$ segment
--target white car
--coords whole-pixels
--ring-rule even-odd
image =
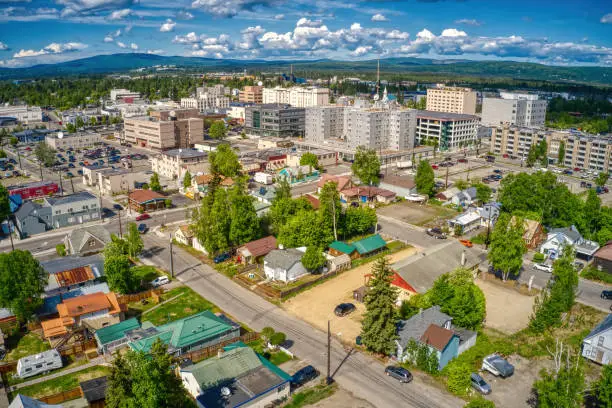
[[[151,281],[151,286],[154,287],[158,287],[169,283],[170,281],[168,277],[166,276],[161,276]]]
[[[552,265],[535,263],[534,266],[533,264],[534,269],[542,271],[549,273],[552,273],[553,270]]]

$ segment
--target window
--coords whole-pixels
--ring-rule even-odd
[[[41,363],[42,364],[37,364],[36,363],[35,368],[39,369],[37,368],[42,368],[43,364]]]
[[[602,347],[604,343],[605,338],[603,337],[605,336],[599,336],[598,339],[598,344],[597,342],[598,347]]]

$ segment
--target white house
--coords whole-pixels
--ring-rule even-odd
[[[273,250],[264,257],[264,271],[267,279],[278,280],[285,282],[290,282],[295,280],[308,273],[300,261],[304,253],[294,248],[290,249],[283,249]]]
[[[540,252],[547,254],[552,254],[559,255],[563,250],[564,246],[569,245],[573,247],[576,252],[576,257],[585,260],[590,261],[595,253],[599,248],[599,244],[595,242],[584,239],[574,225],[564,228],[556,228],[549,231],[546,241],[541,245]]]
[[[482,218],[480,213],[477,209],[473,209],[475,210],[463,213],[452,219],[448,220],[449,228],[453,231],[456,226],[460,226],[463,234],[478,228],[482,225]]]
[[[453,196],[450,200],[452,204],[460,206],[467,206],[471,204],[476,201],[477,191],[475,187],[471,187],[461,191],[457,194]]]
[[[612,364],[612,314],[608,314],[608,316],[587,335],[583,341],[582,352],[582,356],[600,364]]]

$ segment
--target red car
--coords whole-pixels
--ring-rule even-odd
[[[576,172],[580,172],[581,170],[581,169],[576,167],[575,169],[574,167],[574,171]]]
[[[150,214],[144,213],[142,214],[141,214],[136,217],[136,221],[141,221],[146,220],[151,218]]]
[[[457,160],[457,162],[462,163],[466,163],[469,161],[465,158],[461,158]]]
[[[504,154],[503,157],[503,158],[507,158],[510,156],[508,154]]]
[[[435,164],[431,166],[433,168],[431,169],[437,170],[439,168],[437,164],[436,166]]]

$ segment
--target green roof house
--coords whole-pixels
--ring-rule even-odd
[[[361,257],[367,256],[379,251],[386,247],[386,241],[378,234],[376,234],[358,241],[352,243]]]
[[[159,339],[168,346],[168,352],[177,356],[187,352],[218,344],[225,341],[238,339],[240,335],[240,326],[209,311],[205,311],[158,327],[152,326],[130,331],[128,335],[128,346],[134,350],[149,353],[154,342]]]
[[[98,329],[95,333],[94,336],[98,345],[98,350],[102,353],[110,353],[119,348],[126,346],[128,341],[127,332],[141,328],[140,324],[136,318],[130,318],[119,323]]]
[[[291,376],[272,364],[253,350],[242,343],[238,342],[221,349],[217,356],[181,369],[180,375],[186,389],[194,397],[199,408],[262,407],[289,396]]]

